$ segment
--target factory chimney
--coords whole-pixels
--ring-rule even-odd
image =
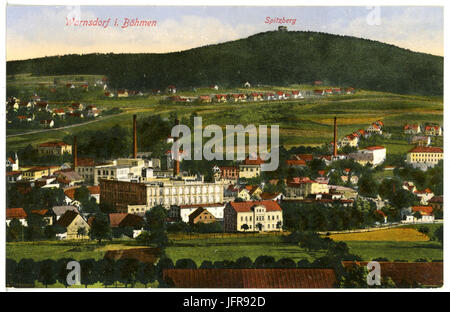
[[[333,156],[336,157],[337,157],[337,119],[338,118],[334,117],[334,133],[333,150]]]
[[[73,141],[73,148],[72,152],[73,156],[73,170],[74,168],[74,171],[77,166],[77,138],[78,137],[74,136]]]
[[[136,119],[136,115],[133,115],[133,158],[136,159],[137,157],[137,132]]]
[[[173,159],[173,176],[176,177],[179,175],[180,171],[180,163],[179,159],[180,155],[179,154],[179,149],[175,155],[172,155]],[[179,125],[179,121],[177,118],[175,121],[175,125]],[[175,138],[176,139],[179,137]]]

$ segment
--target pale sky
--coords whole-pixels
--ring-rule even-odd
[[[247,7],[226,6],[220,7],[189,6],[185,7],[167,6],[84,6],[80,7],[60,6],[7,6],[6,48],[7,60],[14,60],[57,55],[95,53],[160,53],[178,51],[206,45],[244,38],[257,33],[276,29],[280,24],[265,24],[267,17],[274,18],[296,19],[295,25],[287,25],[289,30],[304,31],[315,31],[366,38],[392,44],[415,51],[443,56],[443,9],[439,7],[383,7],[376,9],[363,6],[357,7]],[[66,17],[84,20],[105,20],[112,18],[108,28],[66,26]],[[158,21],[156,27],[132,27],[121,29],[123,18]],[[119,22],[119,27],[113,27],[113,21],[117,18]]]

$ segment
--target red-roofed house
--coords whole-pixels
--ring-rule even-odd
[[[320,90],[316,89],[315,91],[314,89],[314,95],[319,96],[325,95],[325,91],[324,90]]]
[[[348,135],[346,136],[339,141],[341,147],[348,146],[353,147],[357,147],[359,142],[359,140],[357,136],[352,135]]]
[[[214,97],[214,101],[217,102],[227,102],[227,96],[224,94],[216,94]]]
[[[277,91],[276,94],[276,99],[281,100],[285,99],[287,98],[285,93],[281,91]]]
[[[303,98],[303,96],[301,92],[297,90],[295,90],[290,93],[292,93],[291,97],[295,99],[299,98]]]
[[[27,220],[26,222],[27,216],[27,215],[24,209],[22,208],[7,208],[6,211],[6,223],[8,226],[13,219],[17,219],[23,226],[27,226]]]
[[[427,125],[429,126],[425,126],[424,133],[425,131],[425,135],[436,136],[442,136],[442,127],[438,125]]]
[[[419,124],[405,124],[403,129],[405,134],[417,134],[421,132],[421,129]]]
[[[210,103],[211,101],[211,97],[207,95],[202,95],[198,97],[199,102],[202,103]]]
[[[374,123],[372,125],[368,127],[366,131],[369,133],[376,134],[380,134],[380,135],[382,134],[382,130],[380,126],[378,124]]]
[[[260,201],[254,201],[232,202],[228,203],[224,210],[224,230],[227,232],[235,232],[239,231],[243,232],[248,231],[282,231],[283,219],[282,210],[280,206],[276,201],[268,200],[262,200]]]
[[[54,117],[55,115],[61,118],[63,118],[65,116],[65,112],[64,109],[59,109],[55,108],[54,110],[53,108],[53,112],[52,110]]]
[[[413,206],[411,207],[402,209],[401,213],[402,215],[403,223],[430,223],[434,222],[434,215],[432,206]],[[416,214],[417,212],[420,213],[421,217],[417,219]]]

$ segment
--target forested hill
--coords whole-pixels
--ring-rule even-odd
[[[414,52],[384,43],[352,37],[313,32],[303,32],[291,31],[287,32],[271,31],[254,35],[244,39],[177,52],[164,54],[98,54],[55,56],[21,61],[7,62],[7,74],[30,73],[37,75],[83,74],[103,74],[109,78],[110,87],[148,90],[157,88],[163,89],[170,85],[175,85],[180,88],[218,84],[224,87],[240,86],[243,82],[248,81],[252,84],[284,85],[295,83],[310,83],[316,80],[320,80],[327,84],[407,94],[441,95],[443,91],[443,57]]]

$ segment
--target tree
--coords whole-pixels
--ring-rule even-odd
[[[45,285],[46,289],[49,285],[56,283],[56,273],[55,269],[56,265],[55,261],[51,259],[47,259],[40,262],[39,269],[38,281]]]
[[[343,288],[365,288],[368,286],[367,283],[367,277],[368,271],[366,267],[364,266],[360,266],[355,264],[350,267],[346,268],[344,275],[343,275],[339,286]]]
[[[8,258],[6,258],[5,269],[5,273],[6,273],[5,277],[6,281],[6,286],[9,287],[14,287],[14,285],[16,282],[16,275],[17,263],[15,260]]]
[[[144,262],[139,264],[139,268],[137,274],[137,280],[142,283],[146,288],[149,283],[151,283],[155,281],[156,273],[156,268],[154,264],[152,263]]]
[[[278,260],[275,265],[278,268],[296,268],[297,266],[297,265],[294,260],[290,259],[292,258],[286,258],[286,257]]]
[[[112,259],[108,258],[105,258],[98,261],[97,260],[96,266],[97,266],[96,270],[98,273],[99,278],[101,283],[105,286],[105,288],[109,286],[109,285],[113,285],[117,280],[117,276],[118,266],[116,262]]]
[[[111,239],[112,237],[112,231],[109,225],[108,220],[105,214],[101,213],[97,213],[99,214],[96,214],[92,222],[89,233],[90,238],[93,239],[97,240],[100,244],[102,240],[107,239]]]
[[[253,266],[255,268],[271,268],[275,267],[275,261],[274,257],[270,256],[263,255],[256,258],[254,263]]]
[[[358,191],[360,195],[367,197],[377,197],[378,187],[376,180],[375,180],[370,172],[367,172],[363,174],[362,175],[358,182]]]
[[[237,267],[240,268],[252,268],[253,266],[253,261],[248,257],[244,256],[239,258],[235,261]]]
[[[248,230],[249,228],[250,227],[246,224],[242,224],[241,227],[242,230],[244,230],[244,232]]]
[[[33,259],[21,259],[17,265],[15,273],[16,279],[15,279],[18,285],[17,287],[34,287],[34,283],[36,279],[37,275],[37,265],[34,261]]]
[[[150,239],[151,243],[155,244],[159,248],[164,249],[168,242],[167,230],[166,226],[167,210],[161,205],[159,205],[146,212],[146,225],[150,233]]]
[[[256,226],[260,232],[262,229],[262,224],[261,223],[257,223]]]
[[[443,234],[444,228],[442,224],[441,226],[434,231],[434,236],[437,241],[441,244],[442,247],[444,242],[444,238]]]
[[[197,265],[196,264],[192,259],[184,258],[176,261],[175,268],[184,269],[197,269]]]
[[[160,258],[157,264],[156,274],[156,278],[160,287],[162,288],[167,287],[171,287],[171,285],[170,281],[168,281],[164,280],[163,275],[163,271],[166,269],[170,269],[174,268],[174,265],[172,260],[165,255],[163,254]]]
[[[12,219],[6,229],[6,239],[8,242],[15,241],[19,241],[23,240],[24,232],[24,227],[21,222],[17,219]]]
[[[39,240],[45,237],[44,234],[44,228],[45,228],[47,224],[40,215],[30,213],[27,218],[27,226],[25,230],[25,239],[31,241]]]
[[[84,227],[79,227],[77,230],[77,238],[86,236],[87,232],[86,228]]]
[[[126,288],[128,284],[134,285],[136,281],[139,267],[139,261],[136,259],[124,259],[118,261],[118,265],[120,269],[120,281],[122,281],[125,285]]]
[[[96,273],[95,267],[96,261],[93,259],[85,259],[80,261],[81,271],[81,282],[87,289],[87,286],[96,283],[98,280],[98,276]]]

